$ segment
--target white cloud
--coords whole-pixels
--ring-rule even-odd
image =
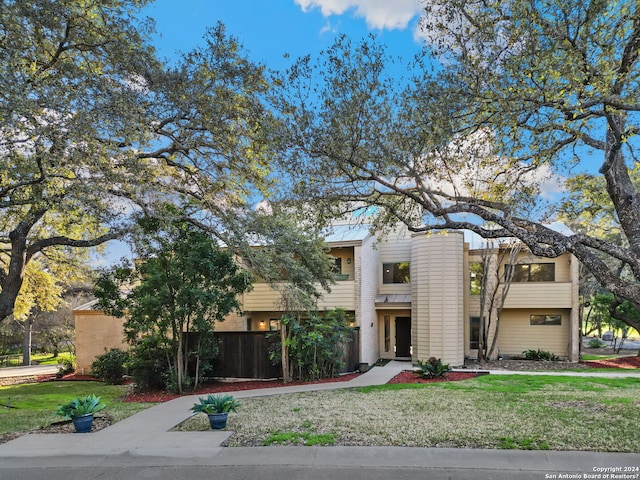
[[[326,17],[333,15],[341,15],[350,10],[354,10],[356,16],[364,18],[369,28],[382,30],[387,29],[404,29],[415,16],[420,14],[422,8],[420,4],[420,0],[395,0],[391,1],[387,0],[295,0],[296,4],[300,5],[304,12],[317,8],[320,8],[322,15]]]

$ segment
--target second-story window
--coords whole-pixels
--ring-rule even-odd
[[[470,295],[480,295],[481,293],[484,274],[484,266],[482,262],[471,262],[469,266],[470,272]]]
[[[410,262],[400,262],[396,263],[383,263],[383,284],[393,284],[410,283]]]
[[[505,265],[505,274],[509,269],[513,269],[513,275],[512,282],[555,282],[555,263],[532,263],[530,264],[525,264]]]

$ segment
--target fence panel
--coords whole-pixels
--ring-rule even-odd
[[[277,341],[277,338],[267,338],[268,332],[244,332],[216,332],[215,336],[218,344],[218,356],[213,360],[214,372],[215,377],[232,378],[241,378],[264,379],[282,377],[280,365],[272,365],[268,355],[270,346]],[[345,346],[344,353],[345,372],[357,371],[359,364],[359,331],[355,330],[351,341]]]

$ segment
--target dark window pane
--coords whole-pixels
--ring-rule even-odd
[[[530,315],[530,325],[562,325],[561,319],[561,315]]]
[[[410,262],[402,262],[400,263],[387,263],[383,264],[383,284],[406,283],[410,283]]]
[[[534,282],[551,282],[555,281],[555,263],[539,263],[535,264],[530,264],[530,276],[529,281]]]
[[[480,295],[481,291],[483,278],[484,274],[484,268],[483,263],[479,262],[470,263],[470,295]]]
[[[535,263],[532,264],[505,265],[505,278],[510,270],[513,269],[513,275],[512,282],[551,282],[555,281],[555,263]]]
[[[479,349],[479,333],[480,317],[470,317],[470,342],[469,349]]]

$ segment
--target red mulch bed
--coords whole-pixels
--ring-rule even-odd
[[[444,378],[440,377],[428,379],[419,377],[411,371],[403,371],[390,380],[387,384],[426,383],[448,382],[465,380],[473,378],[479,375],[478,373],[462,372],[450,372],[446,374]]]
[[[339,376],[339,377],[310,382],[292,382],[285,385],[281,380],[259,381],[217,382],[205,385],[199,388],[195,391],[185,392],[185,395],[194,395],[248,390],[300,385],[323,383],[341,382],[348,381],[359,376],[361,373],[353,373]],[[126,396],[124,402],[165,402],[180,397],[180,395],[171,393],[164,391],[155,391],[157,392],[131,393]]]
[[[640,357],[636,356],[631,356],[627,357],[621,357],[613,359],[599,360],[592,360],[580,362],[586,364],[591,367],[598,368],[613,368],[636,369],[640,369]]]

